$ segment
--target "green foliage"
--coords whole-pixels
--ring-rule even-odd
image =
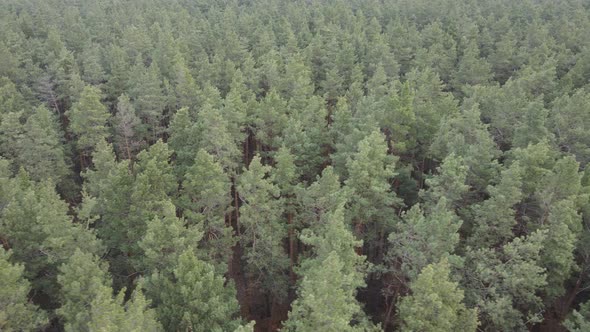
[[[151,220],[147,222],[147,228],[144,236],[139,242],[139,246],[143,251],[139,270],[147,272],[157,270],[170,270],[176,264],[179,255],[186,251],[190,250],[195,251],[199,241],[203,236],[203,232],[197,227],[192,227],[186,228],[184,220],[176,217],[176,207],[170,202],[162,202],[162,217],[155,217]]]
[[[241,325],[232,332],[253,332],[254,330],[255,321],[251,321],[251,322],[245,325]]]
[[[244,248],[244,258],[247,270],[255,276],[263,289],[274,294],[280,298],[286,295],[287,280],[284,272],[288,265],[288,259],[282,246],[282,242],[287,234],[286,224],[282,221],[283,205],[279,198],[280,190],[273,182],[273,176],[270,172],[272,168],[262,164],[259,156],[255,156],[248,167],[239,177],[237,188],[242,205],[240,209],[239,222],[243,229],[240,235],[240,243]]]
[[[447,209],[446,199],[442,198],[434,208],[425,217],[419,205],[414,206],[402,216],[402,221],[397,224],[394,231],[388,237],[390,248],[386,258],[386,272],[392,272],[400,280],[415,280],[421,270],[429,264],[433,264],[446,257],[457,260],[457,256],[452,255],[456,246],[459,242],[458,230],[462,222],[455,214]]]
[[[52,178],[58,183],[64,180],[69,173],[69,169],[66,165],[64,150],[61,141],[61,135],[54,117],[46,107],[39,107],[35,111],[27,120],[24,126],[24,136],[21,149],[18,154],[17,160],[27,171],[33,180],[38,180]]]
[[[480,190],[484,189],[485,184],[495,177],[498,166],[495,158],[500,154],[488,131],[487,126],[482,123],[480,119],[480,112],[477,104],[470,107],[466,108],[458,115],[445,119],[441,124],[435,139],[431,147],[431,152],[434,157],[441,160],[453,153],[457,156],[462,157],[469,170],[467,183]]]
[[[546,232],[538,231],[525,238],[519,237],[506,244],[499,250],[485,248],[476,250],[467,249],[464,272],[464,285],[466,292],[466,303],[479,309],[481,321],[486,330],[525,330],[525,323],[539,321],[542,310],[542,304],[538,292],[547,285],[545,270],[540,264],[540,253],[546,237]]]
[[[11,264],[9,260],[11,253],[0,248],[0,328],[4,331],[8,332],[25,330],[35,330],[43,327],[47,322],[46,314],[37,308],[37,306],[29,302],[28,295],[30,288],[29,282],[23,277],[24,267],[19,264]]]
[[[485,59],[481,58],[480,53],[476,40],[470,40],[463,52],[463,56],[460,58],[457,70],[453,75],[454,76],[453,80],[455,88],[459,91],[463,85],[473,85],[486,84],[491,78],[491,73],[490,66]]]
[[[73,105],[71,110],[66,113],[69,119],[70,124],[69,128],[72,133],[77,139],[77,146],[79,150],[84,152],[93,148],[96,143],[104,139],[108,136],[106,125],[110,115],[107,111],[106,107],[101,103],[101,92],[97,88],[90,86],[86,86],[83,91],[78,102]]]
[[[113,147],[105,141],[101,141],[97,143],[93,157],[94,167],[87,169],[83,176],[85,180],[84,186],[89,196],[95,198],[94,213],[100,216],[100,222],[97,223],[97,228],[98,234],[108,248],[116,248],[120,250],[124,250],[125,240],[127,229],[127,219],[131,202],[130,198],[133,188],[134,179],[129,169],[129,161],[117,162],[113,151]]]
[[[189,108],[183,107],[177,111],[172,118],[168,129],[170,136],[167,143],[175,152],[176,160],[176,167],[177,173],[182,177],[186,171],[192,164],[200,146],[201,135],[198,128],[193,122]]]
[[[264,98],[259,101],[259,104],[254,111],[253,117],[250,121],[252,124],[252,129],[257,140],[265,146],[276,146],[277,137],[280,137],[284,131],[287,125],[288,119],[286,112],[286,102],[276,90],[271,89]]]
[[[228,263],[231,256],[231,248],[236,242],[233,238],[233,229],[226,224],[225,217],[231,210],[231,182],[220,164],[208,153],[204,150],[198,150],[194,163],[187,171],[184,176],[179,206],[183,208],[183,213],[190,225],[195,225],[205,233],[201,244],[210,258],[210,262],[224,267]],[[223,272],[227,268],[222,268]]]
[[[178,187],[169,160],[172,153],[168,148],[167,144],[160,140],[146,150],[139,153],[137,157],[137,164],[135,165],[136,177],[131,189],[130,196],[129,214],[125,219],[124,231],[126,235],[125,240],[120,245],[122,249],[128,256],[132,256],[131,260],[140,261],[142,258],[136,255],[141,252],[138,246],[138,242],[144,235],[146,231],[148,221],[158,217],[165,216],[169,203],[169,196]]]
[[[6,267],[24,313],[32,327],[37,322],[35,305],[47,311],[52,329],[85,331],[254,330],[237,318],[237,311],[258,330],[373,330],[379,322],[385,330],[473,330],[470,308],[478,308],[481,331],[537,330],[561,322],[573,330],[585,328],[586,305],[567,317],[574,307],[585,300],[590,284],[590,142],[589,138],[590,10],[586,1],[424,1],[300,1],[270,0],[232,1],[139,0],[133,1],[0,0],[0,245],[12,252]],[[76,296],[75,281],[94,284]],[[395,314],[404,303],[411,320]],[[148,300],[135,289],[142,279]],[[60,266],[68,266],[59,277],[68,285],[57,282]],[[10,320],[0,315],[0,325]]]
[[[150,142],[154,142],[160,137],[164,130],[160,124],[163,118],[163,114],[166,103],[166,98],[161,86],[160,70],[156,64],[153,64],[147,68],[143,66],[143,62],[138,61],[131,73],[129,95],[138,117],[142,120],[142,124],[138,126],[140,137],[145,140]]]
[[[154,310],[148,308],[149,304],[145,299],[140,291],[134,291],[128,303],[123,303],[125,288],[117,296],[113,297],[106,265],[100,262],[98,257],[76,250],[67,262],[60,267],[60,273],[58,280],[62,288],[63,306],[56,311],[64,321],[65,331],[147,331],[155,332],[163,330],[156,320]]]
[[[469,186],[465,184],[468,172],[468,168],[463,162],[463,158],[450,154],[444,159],[442,163],[437,169],[437,173],[424,181],[429,188],[420,192],[420,195],[424,200],[428,208],[432,207],[440,203],[443,198],[450,208],[454,208],[463,204],[462,199],[469,189]]]
[[[11,113],[22,111],[28,109],[29,105],[23,95],[17,90],[17,86],[9,79],[3,76],[0,80],[0,109],[2,114]]]
[[[516,223],[514,206],[522,200],[522,192],[521,188],[522,184],[522,169],[518,163],[514,163],[507,169],[502,171],[500,181],[497,185],[488,187],[487,191],[490,197],[480,204],[473,206],[473,231],[469,243],[474,247],[492,248],[504,243],[512,238],[512,230]]]
[[[204,331],[231,331],[237,328],[240,322],[237,318],[238,306],[234,289],[232,285],[225,286],[226,279],[215,274],[213,266],[198,259],[189,250],[178,256],[177,261],[170,272],[155,272],[140,283],[141,287],[146,289],[146,294],[151,298],[158,314],[159,319],[166,330],[174,331],[181,330]]]
[[[575,155],[578,161],[585,164],[590,160],[590,152],[588,149],[588,132],[586,123],[587,119],[587,108],[590,98],[590,94],[582,89],[573,92],[571,96],[565,95],[554,100],[554,106],[551,118],[551,128],[556,132],[558,144],[562,150],[569,152]]]
[[[241,151],[237,148],[241,142],[241,136],[239,132],[236,134],[234,126],[239,126],[239,123],[232,123],[227,117],[225,111],[206,103],[200,111],[199,120],[196,125],[201,134],[201,139],[199,143],[199,147],[204,149],[211,154],[214,155],[227,172],[235,172],[240,163]]]
[[[65,329],[69,331],[79,331],[86,330],[87,325],[91,319],[91,312],[86,310],[80,309],[89,307],[94,298],[101,292],[103,287],[107,287],[109,283],[106,265],[99,261],[98,257],[91,254],[86,254],[76,250],[67,262],[60,267],[60,274],[58,277],[58,281],[62,289],[61,294],[63,298],[62,305],[56,312],[65,320]]]
[[[342,204],[346,203],[348,199],[348,192],[343,189],[338,176],[332,167],[328,166],[323,171],[321,175],[317,177],[316,181],[309,185],[307,188],[298,190],[298,199],[301,210],[298,215],[303,223],[313,229],[320,226],[323,219],[324,215],[333,211]]]
[[[351,194],[347,217],[355,227],[358,236],[362,236],[369,248],[373,248],[385,232],[389,232],[393,207],[399,205],[400,201],[392,190],[390,181],[396,174],[394,169],[396,159],[392,156],[387,154],[387,148],[384,135],[378,132],[374,132],[359,142],[358,151],[347,162],[349,176],[345,183]],[[367,229],[365,234],[364,227]]]
[[[15,169],[22,167],[28,172],[32,180],[38,181],[51,178],[57,183],[61,184],[67,181],[67,177],[71,175],[66,159],[65,149],[62,142],[63,138],[55,117],[47,108],[41,106],[34,109],[32,114],[22,123],[23,112],[19,112],[3,114],[0,126],[3,138],[0,142],[0,149],[5,156],[11,158]]]
[[[582,222],[581,217],[577,212],[573,202],[569,200],[563,200],[553,205],[547,219],[547,224],[540,227],[547,230],[547,238],[544,246],[541,252],[541,265],[547,270],[547,278],[546,297],[550,299],[565,294],[564,284],[575,270],[577,267],[574,256],[576,245],[582,229]]]
[[[9,183],[11,190],[7,193],[0,219],[0,233],[12,249],[12,260],[25,264],[25,275],[32,283],[35,290],[44,292],[55,300],[57,293],[55,277],[57,268],[60,264],[67,260],[77,248],[84,252],[97,254],[103,251],[101,243],[97,240],[93,231],[78,223],[73,223],[72,218],[68,213],[68,205],[62,201],[55,191],[53,183],[49,181],[38,183],[31,182],[25,173],[21,171],[20,178],[11,179]]]
[[[590,328],[590,318],[589,316],[590,312],[590,308],[589,301],[585,303],[581,304],[579,310],[574,310],[564,323],[563,325],[566,327],[569,332],[582,332]]]
[[[141,122],[129,98],[126,94],[122,94],[117,100],[117,111],[113,120],[114,124],[114,137],[118,148],[119,156],[123,156],[127,159],[133,159],[142,142],[139,136],[139,129]]]
[[[322,232],[306,232],[302,234],[301,240],[305,243],[314,247],[314,255],[302,263],[301,273],[303,278],[298,288],[298,297],[293,304],[288,319],[285,323],[283,330],[288,331],[315,331],[319,329],[327,331],[372,331],[378,329],[368,321],[355,297],[358,288],[366,286],[364,280],[367,267],[364,256],[357,255],[355,250],[360,244],[346,228],[344,220],[342,204],[338,209],[323,218]]]
[[[476,331],[478,325],[477,310],[466,308],[462,302],[463,298],[463,291],[459,288],[457,283],[450,280],[450,265],[445,259],[440,262],[426,265],[411,286],[412,294],[402,298],[399,307],[399,316],[402,321],[401,331]]]

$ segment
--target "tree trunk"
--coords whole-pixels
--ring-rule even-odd
[[[394,304],[397,297],[397,290],[391,297],[391,300],[389,301],[388,302],[386,298],[386,316],[385,316],[383,328],[386,330],[389,325],[390,325]]]
[[[239,242],[233,247],[233,253],[230,266],[229,264],[229,274],[234,280],[236,287],[237,295],[240,309],[241,317],[248,321],[250,317],[250,299],[246,277],[243,271],[241,262],[242,262],[241,258],[243,251]]]
[[[295,245],[295,241],[293,225],[293,214],[289,212],[288,216],[289,232],[289,242],[290,264],[290,276],[291,284],[294,285],[296,281],[296,276],[294,271],[294,267],[296,258]]]
[[[236,232],[239,237],[241,233],[240,231],[239,214],[239,205],[237,188],[236,183],[236,178],[235,175],[233,179],[234,195],[234,201],[236,228]]]
[[[128,139],[129,138],[125,137],[125,143],[126,149],[128,160],[132,161],[131,160],[131,155],[129,146]]]
[[[84,158],[83,152],[81,151],[79,156],[80,162],[80,169],[81,173],[83,171],[85,167]]]
[[[362,239],[364,237],[362,236],[363,230],[363,224],[359,222],[358,221],[355,225],[355,232],[357,236],[358,239]],[[355,250],[358,255],[363,255],[363,246],[359,246],[361,247],[356,247]]]

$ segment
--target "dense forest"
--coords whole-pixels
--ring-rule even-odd
[[[1,0],[0,5],[0,243],[0,331],[144,332],[351,331],[590,331],[590,166],[590,42],[590,1],[579,0]]]

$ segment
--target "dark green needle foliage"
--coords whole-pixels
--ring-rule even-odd
[[[399,315],[402,322],[401,331],[476,331],[478,324],[477,313],[476,309],[467,309],[463,303],[463,291],[458,287],[458,283],[450,280],[450,269],[449,264],[445,259],[440,262],[425,266],[411,286],[411,294],[403,298],[399,305]]]
[[[156,321],[154,310],[148,308],[149,304],[144,297],[140,290],[134,291],[130,300],[123,304],[125,288],[117,295],[113,297],[113,292],[105,263],[99,261],[98,257],[91,254],[84,254],[80,250],[76,250],[67,262],[60,267],[60,273],[58,280],[62,290],[62,306],[56,311],[64,323],[65,331],[97,331],[101,330],[116,331],[146,331],[155,332],[162,331],[161,325]]]
[[[0,269],[0,330],[15,331],[389,331],[588,331],[590,273],[590,5],[586,0],[485,1],[421,0],[290,0],[4,0],[0,2]]]
[[[314,248],[312,256],[303,261],[301,269],[302,279],[298,287],[298,299],[294,302],[288,319],[283,330],[288,331],[364,331],[379,330],[376,326],[372,325],[364,316],[361,306],[355,298],[358,288],[365,286],[365,274],[368,266],[364,256],[357,255],[355,250],[362,242],[355,240],[353,234],[349,231],[344,223],[343,209],[342,205],[334,211],[325,215],[321,229],[324,232],[303,232],[301,240]]]
[[[24,267],[18,264],[11,264],[9,260],[11,253],[0,248],[0,293],[2,300],[0,300],[0,327],[4,331],[34,330],[42,327],[47,324],[47,318],[45,313],[29,301],[28,294],[30,291],[30,283],[23,277]]]
[[[235,290],[231,285],[226,285],[226,279],[216,274],[212,265],[200,260],[189,250],[177,256],[177,260],[167,267],[170,271],[164,270],[155,272],[139,284],[146,290],[148,296],[153,299],[159,319],[166,330],[171,331],[231,331],[239,325],[240,321],[237,316],[238,308]]]

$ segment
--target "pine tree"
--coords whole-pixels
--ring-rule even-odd
[[[255,96],[252,92],[248,90],[244,81],[244,77],[240,69],[237,69],[233,76],[229,91],[225,97],[224,101],[224,105],[222,113],[223,118],[227,121],[229,134],[232,136],[234,142],[239,146],[243,145],[246,136],[245,132],[249,114],[253,112],[251,110],[255,103]]]
[[[67,262],[60,267],[60,273],[58,279],[62,289],[62,296],[63,306],[56,311],[64,320],[65,331],[92,331],[105,330],[118,332],[129,331],[146,331],[155,332],[162,331],[160,324],[156,321],[154,310],[148,308],[149,304],[138,290],[134,291],[129,302],[123,304],[125,289],[113,298],[113,291],[110,286],[111,282],[107,270],[107,266],[99,260],[96,256],[76,250]]]
[[[514,163],[507,169],[502,171],[500,182],[495,186],[489,186],[487,191],[491,197],[480,204],[473,206],[474,219],[473,226],[474,230],[469,242],[473,247],[482,248],[494,247],[507,242],[513,237],[513,228],[517,222],[515,218],[516,212],[513,207],[522,200],[522,169],[518,163]]]
[[[464,105],[464,109],[461,113],[443,120],[436,135],[433,143],[430,148],[430,154],[440,161],[453,152],[457,156],[462,157],[469,170],[468,174],[467,183],[479,190],[483,190],[489,181],[495,177],[498,169],[498,165],[496,159],[500,152],[491,137],[486,126],[481,121],[479,108],[476,103],[475,105]]]
[[[314,105],[299,114],[304,119],[290,118],[283,133],[282,139],[277,142],[277,146],[284,145],[290,147],[293,153],[296,158],[295,162],[304,181],[311,181],[314,175],[319,173],[326,162],[325,154],[324,150],[327,144],[327,135],[325,125],[325,109],[319,107],[317,98]]]
[[[135,68],[132,72],[134,77],[131,78],[130,83],[129,95],[138,116],[142,121],[142,125],[138,128],[142,138],[147,141],[154,142],[160,137],[164,130],[161,124],[164,114],[164,110],[166,106],[166,98],[162,89],[162,82],[160,76],[160,71],[156,64],[152,63],[148,68],[144,67],[143,62],[137,62]]]
[[[478,326],[477,310],[469,309],[462,303],[463,297],[463,291],[459,288],[457,283],[450,280],[450,265],[445,259],[440,262],[427,265],[420,273],[417,278],[411,285],[412,294],[402,298],[399,307],[399,316],[402,321],[401,331],[476,331]]]
[[[287,125],[288,119],[286,112],[287,107],[285,102],[275,89],[271,89],[259,103],[258,107],[255,108],[251,119],[253,132],[257,141],[262,145],[261,149],[264,151],[272,148],[276,148],[278,144],[277,142],[282,135]]]
[[[116,44],[111,44],[108,50],[105,52],[106,56],[106,61],[108,69],[107,82],[105,85],[105,89],[107,96],[107,100],[114,103],[120,95],[128,91],[128,84],[130,73],[130,65],[128,56],[123,48],[122,48]]]
[[[518,54],[518,41],[516,33],[512,30],[511,30],[506,33],[495,43],[494,52],[489,57],[489,61],[496,80],[497,80],[502,84],[506,82],[512,75],[515,70],[520,66],[523,59],[520,58]]]
[[[13,160],[19,158],[22,148],[25,132],[23,122],[23,111],[18,111],[4,114],[3,113],[0,119],[0,152],[3,157]]]
[[[114,299],[112,296],[112,291],[107,287],[103,287],[90,304],[91,319],[88,323],[88,331],[105,331],[124,332],[128,331],[137,332],[145,331],[152,332],[159,332],[164,331],[161,325],[157,320],[155,310],[150,308],[150,302],[148,302],[140,291],[134,291],[131,295],[131,299],[124,304],[124,292],[120,292]]]
[[[443,119],[452,117],[458,113],[458,103],[454,98],[452,94],[446,91],[446,87],[437,74],[431,68],[420,70],[415,69],[406,74],[408,84],[412,89],[412,109],[415,121],[409,123],[414,124],[411,133],[417,143],[414,149],[415,156],[415,160],[425,159],[429,148],[432,144],[436,137],[437,132]]]
[[[392,156],[387,154],[387,147],[384,135],[376,130],[359,143],[357,152],[348,160],[347,165],[349,177],[345,182],[347,187],[351,192],[349,212],[347,216],[354,228],[356,235],[363,239],[369,250],[368,255],[375,255],[376,248],[382,247],[385,235],[391,228],[391,223],[394,207],[401,203],[392,190],[390,182],[396,174],[394,169],[396,159]],[[371,260],[375,256],[370,256]]]
[[[85,330],[88,323],[91,319],[91,314],[88,308],[96,296],[109,284],[109,278],[107,268],[104,262],[100,262],[98,257],[88,253],[84,253],[77,249],[66,263],[61,266],[58,281],[61,287],[62,305],[57,311],[59,315],[65,322],[64,326],[66,331],[81,331]]]
[[[348,177],[348,169],[347,162],[357,151],[360,142],[368,136],[379,129],[380,126],[376,116],[370,112],[375,105],[374,100],[370,98],[361,98],[356,105],[346,100],[348,99],[340,98],[333,111],[330,129],[330,137],[333,144],[333,151],[330,157],[334,168],[337,173],[344,178]]]
[[[111,255],[118,255],[125,251],[129,211],[131,203],[131,195],[133,190],[134,178],[131,173],[128,160],[117,162],[112,146],[103,140],[97,143],[93,157],[93,161],[94,167],[88,169],[83,173],[84,183],[84,187],[90,197],[94,198],[96,202],[93,213],[100,215],[100,219],[96,226],[99,237],[103,240],[106,246],[111,249]],[[111,261],[111,268],[117,270],[118,266]]]
[[[551,170],[546,169],[543,175],[535,183],[537,187],[532,200],[534,205],[527,214],[527,226],[533,230],[540,229],[547,231],[547,235],[541,255],[541,265],[547,269],[547,284],[545,297],[549,299],[557,297],[564,293],[564,283],[577,268],[574,258],[574,252],[579,238],[583,233],[582,221],[578,211],[588,198],[582,189],[582,176],[579,172],[579,164],[573,156],[566,156],[556,161]]]
[[[22,111],[30,108],[30,106],[25,98],[22,93],[18,91],[17,87],[14,82],[9,79],[5,77],[0,77],[0,106],[1,114],[12,113]]]
[[[570,155],[562,158],[556,161],[551,171],[544,174],[544,177],[540,179],[540,186],[534,194],[540,205],[545,210],[554,203],[564,199],[571,199],[576,200],[576,196],[580,193],[582,186],[581,182],[582,174],[579,173],[580,163],[576,161],[575,156]]]
[[[198,87],[189,69],[181,58],[175,58],[174,73],[174,90],[176,94],[176,108],[187,108],[195,112],[198,106],[202,105],[197,93]]]
[[[366,286],[364,280],[367,266],[365,262],[365,256],[356,255],[355,248],[361,245],[347,228],[344,223],[344,210],[341,204],[336,210],[326,215],[323,219],[323,227],[317,233],[309,231],[302,234],[301,239],[305,244],[314,246],[314,255],[303,262],[301,268],[302,280],[297,290],[298,297],[292,305],[288,320],[284,323],[284,331],[369,331],[378,330],[365,317],[359,302],[355,298],[358,288]]]
[[[376,68],[373,74],[367,81],[366,85],[367,95],[380,99],[384,98],[388,94],[389,82],[382,63],[379,63]]]
[[[417,50],[414,59],[414,65],[419,68],[432,68],[445,83],[450,83],[452,74],[456,70],[455,66],[457,59],[457,43],[450,34],[443,29],[440,22],[433,22],[426,25],[420,32],[422,44]]]
[[[101,61],[101,46],[98,44],[92,44],[86,47],[82,53],[82,76],[85,82],[91,85],[96,85],[100,84],[104,82],[106,78],[106,74],[102,66]]]
[[[467,47],[464,51],[462,56],[459,61],[458,68],[454,75],[453,81],[453,85],[456,91],[460,91],[463,85],[475,85],[488,83],[492,76],[491,67],[486,60],[480,57],[480,51],[475,40],[468,41]]]
[[[430,264],[435,264],[443,258],[458,261],[458,257],[452,255],[459,242],[459,229],[462,223],[460,219],[452,212],[447,209],[446,199],[442,198],[431,210],[428,214],[424,215],[419,205],[414,206],[402,216],[402,221],[396,224],[395,230],[388,237],[390,248],[386,258],[386,270],[397,276],[397,280],[402,281],[402,286],[406,286],[403,282],[414,281],[423,268]]]
[[[284,331],[366,331],[364,327],[350,326],[355,314],[359,314],[361,309],[358,303],[354,300],[355,282],[350,274],[344,269],[344,265],[340,260],[337,253],[333,252],[323,260],[316,262],[315,269],[310,269],[304,276],[298,291],[298,299],[293,303],[289,318],[285,324]]]
[[[510,165],[511,163],[518,162],[522,169],[522,189],[525,197],[534,195],[536,191],[542,190],[546,185],[550,186],[554,184],[548,184],[547,180],[554,166],[558,156],[558,152],[545,140],[537,144],[530,144],[525,148],[514,148],[507,153],[507,159],[506,164]],[[558,181],[554,183],[559,185],[562,184]],[[544,195],[538,195],[542,198]]]
[[[434,208],[443,198],[450,209],[454,209],[465,203],[461,200],[470,188],[465,184],[468,171],[468,167],[464,165],[463,158],[450,154],[444,159],[442,163],[437,169],[437,173],[424,181],[428,187],[426,190],[421,190],[420,195],[424,201],[427,209]]]
[[[543,107],[541,101],[538,101],[529,103],[524,112],[522,123],[515,128],[514,137],[512,142],[512,146],[517,147],[525,147],[531,144],[536,144],[546,139],[552,140],[553,136],[548,129],[546,124],[549,112],[548,110]]]
[[[314,87],[311,78],[311,72],[304,62],[302,56],[297,53],[288,59],[285,65],[285,73],[281,83],[281,91],[284,97],[289,100],[289,109],[292,111],[300,111],[306,108],[313,94]]]
[[[132,160],[143,143],[139,136],[139,132],[141,121],[137,115],[133,106],[129,98],[126,94],[122,94],[117,100],[117,111],[113,120],[114,124],[115,140],[117,144],[119,155],[123,156],[127,159]]]
[[[233,332],[254,332],[255,321],[251,321],[250,323],[243,325],[241,325],[234,330]]]
[[[287,236],[287,230],[286,223],[282,220],[283,204],[279,198],[280,190],[273,182],[273,177],[270,173],[271,167],[262,164],[259,156],[255,156],[248,167],[240,176],[238,180],[237,189],[242,204],[239,210],[239,225],[243,230],[240,235],[240,243],[244,249],[244,259],[246,263],[246,269],[253,278],[258,280],[262,289],[273,294],[278,298],[286,296],[286,288],[287,284],[285,271],[289,264],[288,258],[282,246],[283,241]]]
[[[66,112],[70,122],[70,130],[77,138],[77,145],[82,157],[87,156],[96,143],[108,137],[108,133],[106,125],[110,116],[106,108],[101,102],[100,92],[97,88],[90,86],[86,86],[83,90],[79,101],[73,105],[71,109]]]
[[[321,227],[321,221],[326,214],[333,211],[342,204],[347,203],[349,192],[342,188],[340,180],[333,167],[329,166],[323,170],[321,176],[317,176],[317,180],[304,189],[298,189],[298,199],[301,210],[298,214],[299,221],[307,228],[314,230],[318,227]]]
[[[552,206],[546,222],[540,229],[547,229],[547,237],[541,253],[541,264],[546,270],[547,278],[546,299],[551,299],[565,294],[565,283],[577,268],[575,257],[575,251],[578,240],[582,230],[582,220],[576,209],[573,201],[569,200],[564,200],[556,203]]]
[[[232,199],[231,194],[231,182],[221,165],[209,154],[201,148],[197,154],[193,165],[189,168],[184,176],[179,206],[183,208],[183,213],[191,225],[196,225],[204,231],[203,248],[210,258],[210,262],[222,266],[227,265],[232,254],[231,248],[235,243],[231,226],[226,225],[225,217],[231,210]]]
[[[216,157],[216,158],[227,172],[231,174],[237,170],[241,160],[241,150],[237,147],[241,146],[240,135],[233,135],[232,130],[233,126],[225,116],[222,110],[214,107],[206,103],[200,110],[197,127],[202,134],[199,144],[199,148],[203,148],[208,152]]]
[[[590,150],[587,143],[589,141],[588,131],[583,128],[588,128],[587,124],[587,110],[586,106],[589,102],[590,98],[590,94],[581,89],[574,92],[571,97],[567,95],[557,98],[554,102],[554,108],[550,118],[550,127],[556,134],[558,144],[561,150],[569,152],[575,155],[578,161],[585,165],[590,159]]]
[[[141,281],[140,286],[146,290],[146,294],[151,298],[158,314],[159,319],[166,330],[175,331],[180,330],[203,331],[231,331],[239,327],[240,322],[238,318],[238,306],[235,290],[231,285],[226,286],[226,279],[215,274],[213,266],[198,259],[191,252],[187,251],[178,256],[178,260],[173,266],[171,273],[161,272],[156,272]]]
[[[192,164],[196,156],[195,152],[199,151],[201,147],[202,135],[200,128],[194,121],[188,108],[184,107],[177,111],[174,115],[168,128],[169,135],[168,144],[175,152],[176,160],[176,165],[175,169],[178,177],[182,178]]]
[[[296,253],[297,255],[295,233],[296,227],[294,223],[294,218],[296,211],[296,199],[295,194],[297,190],[297,169],[294,163],[294,156],[289,149],[283,146],[275,153],[275,167],[273,170],[275,182],[279,188],[284,205],[284,212],[288,224],[289,248],[291,281],[295,279],[294,271],[293,269],[296,262]]]
[[[569,332],[582,332],[590,329],[590,302],[586,302],[580,305],[579,310],[573,310],[571,314],[563,324]]]
[[[416,117],[413,105],[414,94],[410,85],[406,82],[397,89],[398,91],[393,92],[385,102],[385,108],[381,123],[382,127],[386,128],[387,140],[389,149],[398,153],[413,151],[416,145],[414,128],[416,127]]]
[[[138,246],[142,251],[140,261],[137,269],[145,273],[153,271],[164,271],[171,270],[177,262],[179,256],[186,251],[196,252],[199,242],[203,236],[202,227],[191,226],[187,227],[185,220],[176,216],[176,207],[169,201],[165,201],[159,204],[162,206],[161,217],[157,216],[147,222],[145,234],[139,242]]]
[[[58,128],[57,122],[53,114],[46,107],[37,107],[35,111],[27,120],[24,126],[24,136],[21,149],[18,154],[18,164],[26,169],[32,180],[38,181],[44,179],[52,178],[57,183],[65,181],[70,172],[65,160],[65,154],[61,134]]]
[[[14,331],[33,330],[41,329],[47,322],[47,318],[45,313],[37,308],[37,306],[29,302],[28,295],[30,291],[30,287],[29,283],[24,277],[24,267],[19,264],[11,264],[10,259],[11,253],[0,248],[0,330],[10,332]]]
[[[172,153],[168,148],[167,144],[160,140],[137,155],[137,163],[135,167],[136,175],[130,196],[129,214],[125,221],[124,231],[126,235],[122,248],[135,264],[141,261],[140,250],[138,246],[138,242],[145,234],[147,226],[147,222],[154,218],[164,216],[163,212],[166,211],[168,199],[177,187],[177,183],[173,172],[173,168],[169,161]]]
[[[465,256],[464,276],[465,302],[470,306],[476,306],[480,313],[480,320],[485,331],[510,330],[525,330],[525,322],[534,322],[539,321],[543,307],[541,299],[538,295],[539,291],[545,287],[546,281],[545,269],[540,266],[540,254],[547,233],[543,231],[538,231],[526,237],[518,237],[497,250],[489,248],[474,250],[468,249]]]
[[[55,277],[57,268],[60,264],[67,260],[77,248],[85,252],[97,254],[103,252],[102,244],[97,240],[93,231],[78,223],[73,223],[69,210],[68,204],[61,199],[55,191],[55,185],[50,181],[38,183],[31,182],[25,172],[21,172],[20,176],[10,181],[11,191],[8,195],[8,200],[1,212],[0,223],[0,233],[6,242],[12,249],[12,260],[25,264],[25,276],[32,281],[33,288],[37,291],[47,294],[53,301],[57,300],[57,289]]]

